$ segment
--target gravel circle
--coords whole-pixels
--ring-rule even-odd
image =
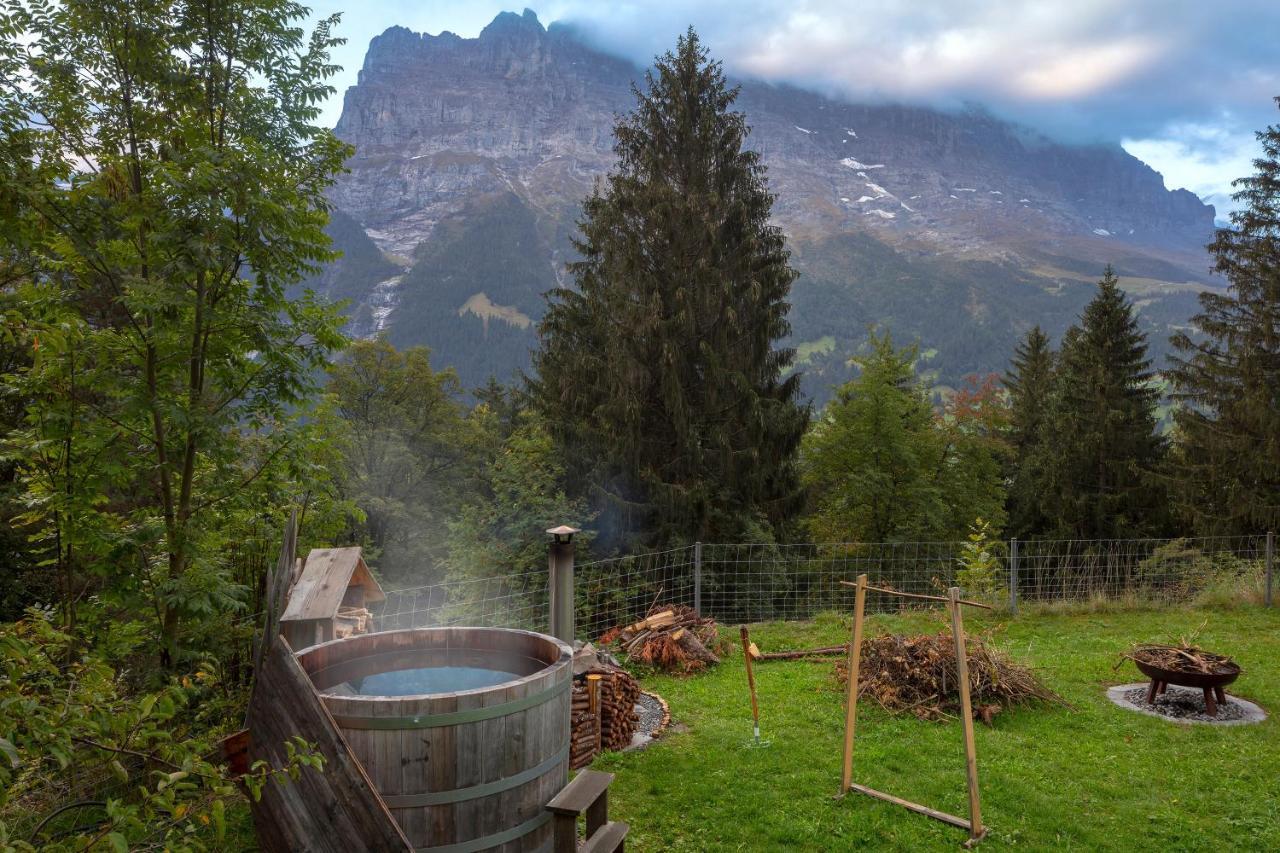
[[[1164,716],[1180,719],[1193,719],[1205,722],[1222,722],[1244,719],[1243,707],[1228,694],[1226,703],[1219,703],[1217,715],[1213,717],[1207,713],[1202,690],[1170,685],[1164,694],[1156,697],[1154,704],[1147,706]],[[1126,690],[1123,695],[1125,699],[1135,704],[1146,704],[1147,687]]]
[[[636,710],[639,715],[636,732],[652,737],[661,729],[665,714],[665,710],[662,704],[656,697],[642,692],[636,704]]]
[[[1148,683],[1116,686],[1108,689],[1108,697],[1118,705],[1153,716],[1157,716],[1173,721],[1225,725],[1234,725],[1258,722],[1266,718],[1266,713],[1256,704],[1227,693],[1225,703],[1219,703],[1217,716],[1207,714],[1202,690],[1169,685],[1164,694],[1156,697],[1155,703],[1147,703]]]

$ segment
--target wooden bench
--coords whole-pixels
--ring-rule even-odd
[[[553,814],[553,853],[577,853],[577,822],[580,815],[586,814],[586,837],[584,853],[622,853],[629,826],[625,822],[608,820],[608,787],[614,778],[612,774],[584,769],[545,806]]]

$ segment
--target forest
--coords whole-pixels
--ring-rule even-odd
[[[210,750],[244,713],[266,574],[286,519],[296,512],[303,545],[359,544],[386,588],[518,572],[546,565],[545,529],[565,522],[582,529],[581,554],[601,557],[706,542],[909,542],[1011,537],[1082,540],[1256,534],[1280,527],[1280,126],[1259,132],[1265,154],[1237,184],[1241,209],[1207,249],[1228,287],[1204,292],[1191,326],[1171,339],[1168,363],[1154,364],[1136,310],[1101,257],[1096,294],[1059,341],[1028,328],[1011,363],[945,394],[927,384],[918,347],[879,326],[826,407],[816,411],[801,398],[796,353],[785,347],[793,270],[785,238],[772,224],[768,176],[721,68],[692,30],[656,62],[614,130],[618,165],[584,203],[566,287],[552,287],[527,377],[465,388],[454,371],[433,368],[428,349],[344,336],[340,309],[299,286],[333,263],[326,192],[352,150],[317,123],[318,105],[332,94],[336,17],[304,31],[305,9],[287,0],[32,3],[0,6],[0,750],[0,845],[26,849],[10,829],[51,795],[47,781],[93,756],[130,781],[140,761],[165,768],[107,807],[109,818],[66,838],[65,849],[218,849],[235,789]],[[317,761],[301,743],[288,767],[255,767],[250,789]],[[502,289],[502,257],[490,270],[466,270]],[[382,258],[358,259],[381,275]]]

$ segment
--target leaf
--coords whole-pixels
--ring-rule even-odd
[[[20,754],[15,746],[8,739],[0,738],[0,752],[3,752],[8,758],[12,767],[16,769],[22,764]]]
[[[212,816],[215,828],[216,837],[219,842],[224,841],[226,827],[225,822],[225,805],[223,800],[217,798],[212,805]]]
[[[107,837],[113,849],[119,853],[127,853],[129,846],[126,837],[118,832],[112,832]]]

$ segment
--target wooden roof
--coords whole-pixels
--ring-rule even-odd
[[[360,547],[311,549],[300,576],[290,592],[287,606],[280,621],[293,621],[329,619],[336,615],[347,589],[354,584],[365,589],[365,603],[383,601],[386,597],[363,560]]]

